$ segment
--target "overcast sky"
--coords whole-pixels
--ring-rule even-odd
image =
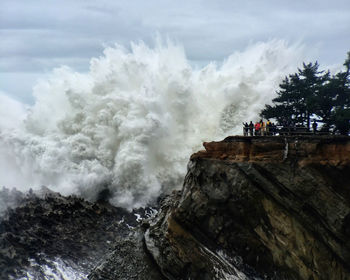
[[[156,0],[38,0],[0,0],[0,90],[24,102],[32,103],[31,90],[36,80],[60,65],[68,65],[74,69],[83,72],[88,70],[90,57],[100,56],[104,47],[116,43],[128,46],[130,42],[142,40],[151,46],[157,33],[163,36],[167,36],[182,44],[193,65],[203,65],[210,61],[220,61],[235,51],[242,50],[251,43],[273,39],[283,39],[292,44],[301,43],[315,55],[309,59],[318,59],[321,65],[341,64],[345,60],[346,54],[350,49],[350,0],[297,0],[293,1],[277,0]]]

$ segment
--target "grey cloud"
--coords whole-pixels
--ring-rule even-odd
[[[256,0],[252,1],[234,0],[194,0],[190,1],[152,0],[117,1],[107,0],[94,1],[90,0],[68,0],[54,1],[40,0],[24,1],[2,0],[0,4],[0,74],[7,72],[44,72],[63,63],[81,71],[88,70],[88,62],[91,57],[101,55],[103,45],[118,43],[128,46],[129,42],[142,40],[152,45],[153,39],[158,32],[183,44],[189,59],[199,65],[214,60],[222,60],[236,50],[241,50],[251,42],[264,41],[275,38],[284,39],[292,43],[302,41],[308,48],[314,48],[320,62],[326,64],[341,63],[349,49],[350,43],[349,29],[350,25],[350,6],[347,0],[321,1],[312,0],[306,1],[272,0],[266,1]],[[8,82],[6,91],[12,91]]]

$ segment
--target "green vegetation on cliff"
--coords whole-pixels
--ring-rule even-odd
[[[275,118],[280,124],[289,125],[305,125],[309,130],[311,118],[316,119],[324,124],[324,129],[332,128],[335,133],[346,135],[349,133],[350,123],[350,51],[344,63],[345,70],[331,76],[329,71],[318,71],[319,66],[318,62],[312,63],[303,63],[303,68],[285,78],[279,86],[280,88],[277,92],[277,97],[272,100],[273,105],[266,105],[262,111],[261,116],[268,119]]]

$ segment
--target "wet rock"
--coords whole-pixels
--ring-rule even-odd
[[[9,279],[9,277],[21,277],[27,275],[28,271],[33,279],[45,279],[45,267],[60,279],[60,271],[53,271],[57,268],[56,261],[61,262],[64,266],[78,271],[81,277],[85,276],[103,259],[107,257],[116,238],[122,238],[129,235],[130,229],[139,225],[135,214],[144,216],[146,212],[141,209],[134,213],[130,213],[123,209],[114,207],[105,202],[91,203],[74,196],[65,197],[44,188],[39,195],[30,194],[26,195],[21,194],[16,202],[17,207],[8,209],[6,213],[1,217],[0,224],[0,279]],[[9,190],[3,190],[0,195],[7,194]]]
[[[114,243],[114,251],[100,264],[89,274],[88,279],[93,280],[110,280],[114,279],[127,280],[159,280],[166,279],[162,275],[154,261],[147,251],[144,249],[143,232],[139,229],[132,231],[127,237],[117,237]]]

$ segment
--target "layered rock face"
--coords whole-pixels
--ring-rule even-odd
[[[203,143],[206,150],[192,155],[182,191],[174,194],[164,201],[158,217],[151,222],[145,234],[145,244],[166,279],[260,279],[257,277],[272,279],[350,279],[350,141],[348,137],[328,137],[230,137],[220,142]]]

